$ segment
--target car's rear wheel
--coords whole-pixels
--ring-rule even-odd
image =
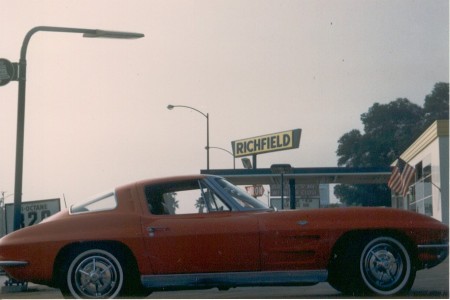
[[[330,264],[329,271],[329,283],[338,290],[346,294],[360,295],[369,294],[376,294],[384,296],[390,296],[408,291],[411,287],[415,278],[415,269],[412,263],[411,255],[408,251],[408,247],[398,239],[390,236],[372,236],[358,236],[348,240],[345,244],[336,249],[335,256]]]
[[[123,265],[117,257],[111,252],[101,249],[90,249],[81,252],[71,260],[65,276],[62,291],[66,297],[68,293],[75,298],[113,298],[119,295],[124,286],[124,276]]]

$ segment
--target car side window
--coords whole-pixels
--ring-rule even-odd
[[[170,215],[193,214],[198,214],[212,212],[229,211],[230,209],[217,195],[214,191],[205,184],[195,180],[193,181],[189,181],[166,184],[153,185],[145,187],[145,192],[150,213],[156,215]]]

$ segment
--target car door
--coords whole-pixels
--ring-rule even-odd
[[[143,227],[147,252],[155,274],[201,273],[210,272],[254,271],[260,269],[259,235],[257,219],[251,212],[236,212],[208,186],[202,181],[194,180],[180,182],[147,186],[145,192],[149,207],[149,213],[143,217]]]
[[[311,219],[307,211],[282,211],[269,214],[260,215],[259,221],[261,232],[261,271],[315,269],[325,261],[329,258],[323,255],[322,249],[328,247],[326,236],[324,239],[324,233],[319,224]]]

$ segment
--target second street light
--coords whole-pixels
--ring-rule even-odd
[[[10,64],[7,60],[3,59],[3,69],[11,71],[8,71],[15,74],[10,79],[19,81],[18,98],[17,136],[16,143],[16,158],[15,173],[14,206],[14,230],[20,229],[21,217],[22,187],[23,171],[24,135],[25,106],[26,74],[27,63],[26,56],[28,45],[31,38],[34,34],[41,31],[46,32],[79,33],[83,34],[83,37],[92,38],[136,39],[144,37],[145,34],[128,32],[109,31],[94,29],[72,28],[61,27],[39,26],[30,30],[26,35],[23,41],[21,50],[19,63]],[[8,81],[4,81],[5,85]]]
[[[226,152],[232,156],[233,158],[233,169],[235,169],[235,159],[234,154],[230,151],[220,147],[216,147],[210,146],[209,149],[218,149]]]
[[[207,112],[206,114],[202,112],[195,108],[189,106],[179,105],[170,105],[170,103],[167,107],[167,109],[171,110],[177,107],[185,108],[193,110],[199,113],[205,117],[206,118],[207,126],[207,134],[206,132],[207,137],[206,137],[207,139],[206,143],[207,143],[206,147],[207,153],[207,170],[209,170],[209,152],[210,148],[209,145],[209,115]]]

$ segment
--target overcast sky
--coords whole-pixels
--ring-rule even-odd
[[[32,28],[40,25],[142,32],[146,38],[135,40],[86,39],[77,34],[40,32],[34,35],[28,48],[23,201],[66,196],[68,204],[116,186],[150,177],[197,173],[206,167],[206,118],[194,111],[181,108],[166,110],[168,104],[188,105],[210,115],[210,146],[231,149],[231,141],[297,128],[303,130],[299,149],[259,155],[258,166],[263,168],[275,163],[288,163],[295,167],[328,167],[337,165],[336,151],[338,138],[352,129],[362,129],[360,117],[374,102],[387,103],[401,97],[421,105],[437,81],[449,82],[449,6],[447,0],[379,0],[229,1],[162,1],[127,0],[123,1],[48,1],[0,0],[0,57],[17,63],[24,35]],[[14,193],[15,151],[18,83],[12,82],[0,88],[0,191]],[[221,150],[211,149],[210,168],[233,168],[232,156]],[[242,168],[241,161],[236,159],[237,167]]]

